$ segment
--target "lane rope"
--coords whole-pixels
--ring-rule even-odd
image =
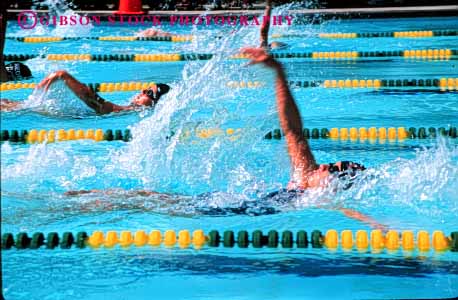
[[[289,86],[297,88],[352,88],[379,89],[402,88],[432,88],[430,87],[438,88],[442,91],[451,91],[458,90],[458,77],[444,77],[438,78],[390,79],[331,79],[321,80],[299,81],[288,81]],[[87,83],[86,85],[96,92],[109,92],[132,91],[139,91],[155,84],[154,82],[148,82],[130,81],[128,82],[115,82]],[[259,81],[227,81],[225,87],[245,89],[257,89],[267,87],[267,82]],[[18,82],[7,82],[0,84],[0,91],[4,91],[20,89],[35,89],[38,83]]]
[[[307,139],[315,139],[348,140],[352,141],[361,140],[392,140],[419,139],[434,138],[441,136],[455,139],[457,136],[457,127],[451,127],[447,128],[443,127],[438,128],[432,127],[427,128],[423,127],[416,128],[411,126],[408,130],[404,127],[381,127],[359,128],[354,127],[350,128],[303,128],[303,137]],[[59,129],[41,130],[34,129],[30,130],[1,130],[0,142],[23,143],[50,143],[79,140],[92,140],[97,142],[104,141],[122,141],[127,142],[131,140],[132,136],[129,129],[122,130],[82,129]],[[236,139],[240,137],[246,129],[240,128],[205,128],[207,129],[183,130],[179,138],[183,140],[194,138],[204,139],[218,137],[228,137],[232,139]],[[280,128],[268,132],[264,135],[264,139],[271,140],[280,140],[285,137]],[[170,138],[176,134],[171,132],[168,138]]]
[[[304,52],[275,52],[270,54],[275,58],[303,58],[315,60],[354,60],[363,58],[402,57],[406,59],[411,59],[446,60],[458,55],[458,49],[405,49],[407,50],[383,51],[326,51]],[[87,61],[102,62],[109,61],[132,62],[170,62],[200,60],[208,60],[212,58],[214,54],[209,54],[187,53],[188,54],[172,53],[142,54],[73,54],[8,54],[4,55],[4,61],[23,61],[34,58],[40,58],[49,60],[70,61]],[[231,59],[247,59],[249,56],[242,54],[236,54],[229,57]]]
[[[55,129],[43,130],[31,129],[33,130],[2,130],[1,133],[0,141],[8,141],[14,143],[27,143],[31,144],[36,143],[49,143],[78,140],[92,140],[97,142],[104,141],[122,141],[126,142],[130,141],[132,137],[129,129],[121,130],[114,130],[109,129],[105,131],[101,129],[70,129],[66,130],[62,129],[54,130]]]
[[[352,32],[344,33],[340,32],[330,33],[319,33],[318,36],[320,38],[333,39],[363,38],[385,38],[389,37],[394,38],[426,38],[442,36],[458,36],[458,30],[416,30],[414,31],[395,31],[373,32],[368,32],[358,33]],[[302,37],[310,37],[310,35],[304,34],[272,34],[272,38]]]
[[[448,236],[438,229],[431,234],[424,230],[419,230],[416,234],[416,239],[413,231],[409,230],[398,232],[394,230],[390,230],[384,234],[381,230],[373,230],[368,233],[366,230],[358,230],[354,233],[350,230],[343,230],[339,232],[334,229],[330,229],[324,234],[319,230],[312,231],[310,235],[304,230],[297,231],[295,237],[293,232],[289,230],[282,231],[270,230],[266,235],[260,230],[255,230],[250,234],[245,230],[238,231],[236,236],[234,231],[228,230],[221,233],[215,229],[206,234],[200,229],[192,232],[188,230],[181,230],[177,233],[173,230],[167,230],[163,232],[156,230],[151,230],[148,234],[145,230],[129,231],[106,231],[94,231],[89,235],[84,231],[79,232],[75,235],[71,232],[64,232],[61,236],[56,232],[51,232],[46,235],[41,232],[35,232],[30,238],[27,232],[19,232],[14,239],[13,233],[6,233],[2,235],[1,250],[18,249],[37,249],[41,248],[52,249],[60,248],[64,249],[79,248],[111,248],[118,246],[123,248],[151,246],[156,247],[162,246],[170,248],[187,248],[192,247],[199,249],[205,246],[212,248],[223,246],[225,248],[232,248],[236,245],[240,248],[279,248],[326,248],[331,250],[339,248],[343,250],[366,250],[370,249],[377,252],[385,249],[389,251],[403,250],[408,251],[418,250],[420,252],[436,251],[441,252],[447,251],[458,252],[458,231],[454,231]]]

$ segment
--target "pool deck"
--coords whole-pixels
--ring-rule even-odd
[[[323,9],[312,9],[290,10],[289,14],[296,14],[308,16],[313,16],[319,14],[325,17],[361,17],[365,18],[376,17],[386,18],[393,17],[406,17],[429,16],[458,16],[458,5],[448,5],[444,6],[422,6],[400,7],[387,7],[365,8],[345,8]],[[211,15],[258,15],[263,13],[263,9],[249,10],[210,10],[188,11],[145,11],[145,14],[163,17],[168,17],[172,15],[181,15],[196,16],[204,14]],[[90,15],[112,15],[116,10],[98,10],[96,11],[77,11],[78,13]],[[8,15],[9,19],[13,19],[17,17],[17,13],[23,11],[18,9],[8,9]],[[36,10],[36,12],[43,13],[47,13],[47,10]]]

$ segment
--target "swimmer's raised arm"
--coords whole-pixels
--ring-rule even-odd
[[[38,84],[37,88],[43,88],[46,90],[48,90],[51,84],[58,80],[62,80],[73,92],[79,98],[88,106],[93,109],[99,114],[105,114],[113,112],[118,112],[122,110],[126,110],[124,107],[116,105],[108,101],[106,101],[96,94],[94,91],[84,84],[80,82],[67,72],[62,70],[52,73],[44,79]]]
[[[264,16],[263,20],[264,20],[260,29],[260,47],[263,48],[267,48],[268,46],[268,34],[270,25],[271,9],[272,11],[271,4],[271,0],[267,0],[266,3],[265,11],[264,12]]]
[[[276,101],[280,120],[280,124],[286,138],[288,151],[290,157],[293,170],[293,181],[301,188],[306,188],[310,186],[307,180],[309,173],[318,168],[314,157],[307,141],[303,136],[302,129],[302,122],[300,114],[287,83],[285,73],[281,64],[266,53],[265,49],[257,48],[245,48],[241,52],[249,55],[252,60],[249,64],[256,64],[261,63],[272,69],[276,72]]]

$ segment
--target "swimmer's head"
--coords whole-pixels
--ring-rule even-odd
[[[5,65],[5,66],[9,82],[10,81],[15,81],[25,79],[32,77],[32,74],[29,68],[24,64],[20,62],[14,62],[10,63]]]
[[[346,181],[346,183],[344,187],[344,189],[346,189],[350,188],[353,184],[353,182],[358,174],[357,172],[366,170],[365,166],[361,164],[349,161],[340,161],[342,162],[329,164],[325,167],[330,174],[336,174],[338,178],[340,178]]]
[[[132,101],[133,104],[137,106],[154,106],[159,101],[160,97],[168,92],[170,88],[168,85],[159,83],[151,86],[146,89],[142,90],[141,94],[136,95]]]
[[[339,163],[333,164],[334,163],[329,164],[329,172],[332,173],[338,173],[340,178],[341,177],[347,175],[354,176],[356,173],[356,171],[362,171],[366,170],[365,166],[361,164],[350,161],[341,161],[339,165]]]

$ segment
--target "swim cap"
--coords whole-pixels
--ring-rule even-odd
[[[20,62],[13,62],[6,65],[5,66],[7,72],[8,80],[12,81],[15,80],[19,80],[28,78],[33,76],[32,75],[30,69],[24,64]]]
[[[153,104],[156,104],[159,100],[162,95],[167,93],[170,89],[170,88],[168,85],[159,83],[157,84],[156,85],[157,90],[156,94],[150,86],[147,90],[144,90],[143,93],[147,95],[153,102]]]
[[[157,86],[158,95],[158,99],[163,95],[167,93],[168,93],[169,89],[170,91],[170,86],[169,86],[166,84],[158,83]]]
[[[329,164],[329,172],[332,174],[337,174],[337,177],[343,180],[345,183],[343,187],[344,190],[348,189],[353,185],[353,181],[355,180],[357,175],[357,171],[362,171],[366,170],[365,166],[361,164],[350,161],[341,161],[341,166],[340,170],[339,168],[336,164],[332,163]]]

